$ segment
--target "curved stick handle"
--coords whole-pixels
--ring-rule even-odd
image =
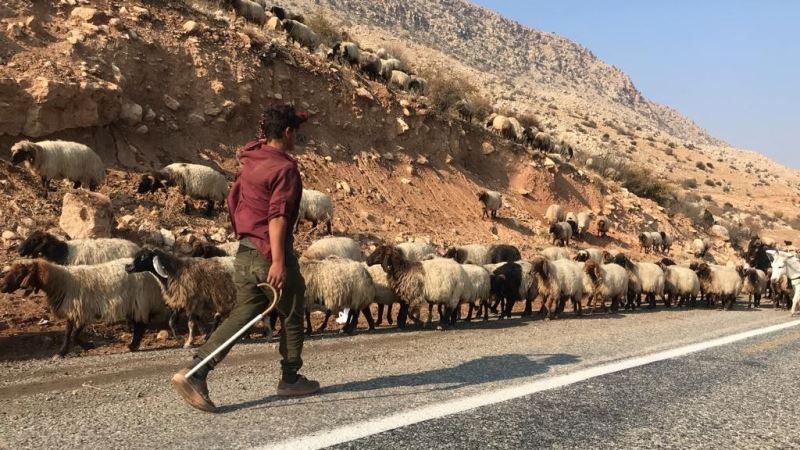
[[[279,300],[282,295],[282,290],[278,291],[271,284],[264,282],[266,283],[261,283],[256,286],[263,289],[268,288],[273,295],[273,300],[267,310],[261,315],[265,317],[272,313],[277,306]]]

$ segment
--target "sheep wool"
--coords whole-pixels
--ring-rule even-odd
[[[306,25],[298,21],[290,19],[286,19],[283,23],[284,28],[287,32],[290,40],[299,43],[299,44],[312,50],[316,49],[320,42],[319,36]]]
[[[265,9],[260,3],[260,1],[242,0],[230,0],[236,17],[240,16],[246,18],[244,19],[263,27],[267,21],[267,17]]]
[[[139,246],[127,240],[113,238],[91,239],[85,239],[62,241],[52,234],[40,231],[35,231],[21,244],[19,252],[20,256],[34,258],[41,257],[51,262],[62,265],[92,265],[104,263],[124,258],[132,258],[139,250]]]
[[[181,189],[185,196],[198,200],[207,200],[219,204],[225,201],[228,191],[228,184],[224,175],[207,166],[197,164],[179,163],[175,163],[165,166],[164,171],[171,175],[175,182]]]
[[[485,265],[490,263],[489,258],[489,250],[486,246],[479,244],[464,245],[466,246],[455,247],[448,249],[445,255],[445,257],[452,259],[461,264],[466,264]]]
[[[665,293],[669,298],[670,303],[675,298],[679,297],[681,306],[687,300],[695,300],[700,294],[700,283],[696,273],[688,267],[678,266],[667,266],[663,268],[665,280],[665,285],[664,289]]]
[[[318,223],[325,223],[327,228],[327,233],[331,234],[332,221],[334,209],[331,198],[328,194],[315,190],[303,189],[300,203],[299,216],[298,221],[302,220],[311,222],[313,227]]]
[[[569,259],[569,254],[566,249],[559,247],[550,247],[541,251],[540,254],[543,257],[551,261],[554,261],[562,259]]]
[[[372,279],[375,291],[375,302],[380,305],[391,305],[399,301],[391,287],[386,273],[379,263],[375,265],[369,266],[368,265],[367,270]]]
[[[397,247],[410,262],[417,262],[422,261],[431,255],[436,255],[436,249],[429,244],[422,242],[408,242],[397,245]]]
[[[321,260],[300,259],[300,268],[306,283],[305,297],[307,306],[322,305],[327,311],[338,312],[346,308],[360,310],[368,306],[374,301],[376,293],[373,281],[366,267],[362,263],[347,259],[333,257]]]
[[[355,261],[363,261],[363,257],[360,246],[355,240],[345,237],[326,237],[315,242],[301,255],[305,258],[312,260],[321,260],[333,256],[348,259]]]
[[[14,165],[25,161],[27,166],[46,183],[51,179],[61,180],[65,179],[79,183],[87,188],[94,189],[103,183],[105,176],[105,168],[99,156],[88,146],[75,142],[57,140],[33,142],[25,140],[13,145],[11,151],[11,160]]]
[[[466,275],[469,282],[465,286],[462,298],[464,302],[476,304],[489,298],[490,292],[490,274],[488,270],[478,265],[466,264],[461,266]]]
[[[404,91],[410,90],[409,89],[411,81],[411,77],[404,72],[397,70],[393,70],[390,75],[389,84]]]
[[[566,213],[563,208],[559,205],[554,204],[549,206],[546,212],[545,217],[550,225],[566,221]]]

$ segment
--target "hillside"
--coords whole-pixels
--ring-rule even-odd
[[[313,115],[300,137],[299,158],[305,186],[331,193],[336,206],[334,232],[359,238],[366,252],[378,243],[422,239],[444,248],[453,244],[502,242],[518,246],[527,258],[550,244],[542,215],[552,202],[572,211],[588,210],[611,217],[616,226],[607,239],[592,237],[572,247],[600,246],[639,255],[636,234],[643,230],[663,230],[676,237],[675,254],[681,259],[690,240],[708,235],[689,218],[629,193],[621,184],[581,166],[602,147],[650,164],[657,176],[668,180],[697,173],[695,161],[714,161],[713,177],[735,186],[725,195],[720,185],[707,188],[716,204],[726,195],[737,205],[750,201],[756,210],[762,193],[776,206],[774,176],[796,177],[784,186],[787,202],[798,187],[797,174],[766,162],[762,157],[710,145],[717,142],[678,115],[644,101],[626,76],[594,59],[587,50],[551,35],[515,27],[516,33],[531,33],[530,49],[543,66],[528,70],[524,60],[511,64],[514,52],[503,52],[502,64],[464,54],[464,63],[455,63],[460,45],[454,41],[446,54],[412,43],[407,58],[420,63],[453,64],[470,77],[510,64],[518,81],[533,75],[542,84],[524,95],[505,90],[506,82],[487,73],[487,89],[502,89],[511,106],[526,107],[552,125],[549,131],[578,145],[582,160],[555,173],[546,169],[541,156],[487,131],[482,126],[433,112],[427,99],[394,92],[348,68],[327,61],[323,52],[312,53],[286,42],[284,34],[231,23],[232,15],[209,2],[94,1],[84,6],[11,0],[0,7],[0,144],[1,266],[13,263],[21,239],[36,228],[57,232],[64,186],[43,199],[37,182],[26,169],[10,166],[8,148],[21,138],[77,140],[95,148],[108,167],[108,180],[100,190],[111,199],[117,222],[114,234],[143,244],[164,245],[164,235],[176,238],[174,250],[182,253],[195,240],[223,241],[231,238],[226,214],[211,218],[181,213],[181,197],[175,192],[148,197],[135,194],[140,174],[175,161],[202,163],[220,170],[231,178],[237,169],[236,150],[253,138],[262,106],[275,102],[293,102]],[[425,10],[419,2],[339,2],[329,3],[336,8],[362,12],[352,16],[349,29],[363,44],[392,33],[390,28],[377,28],[380,7],[446,41],[450,35],[441,32],[462,2],[445,2]],[[13,352],[51,346],[60,324],[50,320],[41,300],[0,295],[0,359],[21,356]],[[466,8],[462,33],[480,41],[476,23],[511,29],[511,23],[476,7]],[[479,219],[481,210],[475,194],[485,188],[502,191],[505,204],[496,223]],[[736,184],[750,168],[773,187],[749,188],[750,198]],[[703,146],[702,153],[656,127],[655,122],[669,123]],[[588,120],[575,112],[592,102],[597,123],[578,136],[574,125]],[[713,256],[720,264],[735,259],[732,243],[716,240]],[[603,121],[598,111],[624,115],[629,136]],[[551,73],[564,53],[583,67]],[[298,239],[301,249],[322,235],[305,225]],[[567,80],[592,94],[582,98],[555,86]],[[120,328],[94,327],[97,335],[117,336]],[[402,37],[434,46],[437,41],[408,34]],[[297,5],[298,10],[313,16],[317,5]],[[670,155],[661,150],[674,140],[682,143]],[[498,39],[515,42],[519,35],[498,33]],[[570,48],[545,57],[549,47]],[[639,150],[632,152],[626,141],[637,141]],[[150,339],[148,347],[171,345]],[[360,13],[366,26],[355,23]],[[669,159],[680,158],[685,168]]]

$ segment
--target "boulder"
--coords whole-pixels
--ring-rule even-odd
[[[61,216],[59,220],[59,226],[71,239],[94,238],[106,238],[111,236],[113,217],[110,198],[102,194],[86,191],[73,191],[64,195]]]
[[[730,234],[727,228],[723,226],[719,225],[713,225],[710,230],[711,234],[721,239],[726,242],[730,241]]]
[[[123,102],[120,112],[120,119],[124,121],[127,125],[134,126],[140,123],[142,119],[143,115],[143,108],[139,105],[133,102]]]
[[[99,16],[97,9],[89,7],[76,7],[70,12],[70,17],[73,18],[88,22],[92,21]]]
[[[191,35],[198,34],[201,30],[202,32],[200,25],[196,22],[192,20],[187,21],[183,24],[182,29],[185,34]]]
[[[410,129],[409,125],[401,118],[397,118],[398,130],[398,134],[403,134],[410,130]]]
[[[173,111],[178,111],[176,110],[180,109],[181,105],[177,100],[170,96],[164,93],[163,97],[163,101],[166,107]]]

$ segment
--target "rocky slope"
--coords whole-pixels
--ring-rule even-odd
[[[81,4],[68,0],[58,3],[12,0],[0,5],[0,205],[0,265],[13,263],[21,239],[36,228],[64,234],[57,227],[64,187],[42,199],[37,181],[25,170],[8,164],[8,147],[22,137],[78,140],[94,147],[109,167],[107,181],[100,191],[109,196],[116,219],[114,234],[145,244],[165,245],[182,252],[196,239],[223,241],[230,238],[226,215],[209,218],[181,213],[182,198],[174,192],[148,197],[135,194],[137,179],[144,172],[177,160],[214,166],[231,177],[237,168],[236,150],[252,138],[261,108],[269,103],[292,101],[313,115],[300,137],[299,157],[306,186],[331,193],[336,207],[335,232],[359,238],[366,250],[380,241],[426,239],[441,247],[459,243],[512,243],[528,257],[549,244],[542,214],[555,201],[570,210],[589,210],[610,216],[617,226],[608,239],[591,238],[575,246],[602,246],[637,253],[636,234],[643,229],[662,229],[676,236],[678,255],[692,238],[707,235],[681,214],[670,217],[654,202],[637,197],[591,171],[567,167],[555,174],[545,169],[540,156],[469,123],[432,112],[426,99],[396,94],[350,70],[287,43],[283,34],[231,23],[231,15],[211,2],[151,2],[98,0]],[[600,119],[579,140],[574,124],[588,120],[571,112],[588,100],[565,94],[548,94],[547,107],[533,101],[554,133],[572,137],[590,153],[592,142],[637,158],[648,155],[649,163],[663,179],[682,167],[670,158],[681,158],[687,171],[693,171],[697,152],[682,144],[670,155],[664,152],[670,139],[647,123],[637,128],[641,99],[625,77],[589,58],[588,52],[573,45],[572,58],[586,61],[585,70],[617,81],[618,87],[596,85],[597,95],[626,98],[630,133]],[[52,320],[39,298],[0,295],[0,359],[51,353],[60,324]],[[482,221],[475,194],[484,188],[503,191],[506,203],[497,222]],[[441,53],[433,62],[429,48],[413,44],[408,56],[416,61],[457,64],[455,58]],[[399,15],[430,29],[435,19],[412,19],[421,6],[413,2],[395,4]],[[707,146],[702,160],[733,158],[728,148]],[[722,263],[734,257],[730,244],[717,239],[714,256]],[[97,340],[119,338],[121,328],[94,326]],[[714,177],[740,179],[740,173],[715,162]],[[302,226],[299,241],[301,249],[321,234]],[[375,38],[373,32],[353,22],[349,24],[362,42]],[[465,17],[495,17],[485,11],[472,8]],[[480,68],[458,63],[465,74],[478,74]],[[526,78],[525,62],[517,63],[518,79]],[[318,5],[296,6],[310,17]],[[761,170],[761,159],[751,154],[753,170]],[[147,347],[171,345],[150,338]],[[747,166],[736,152],[737,171]],[[639,142],[638,152],[629,151],[633,141]],[[780,168],[763,166],[771,175]]]

